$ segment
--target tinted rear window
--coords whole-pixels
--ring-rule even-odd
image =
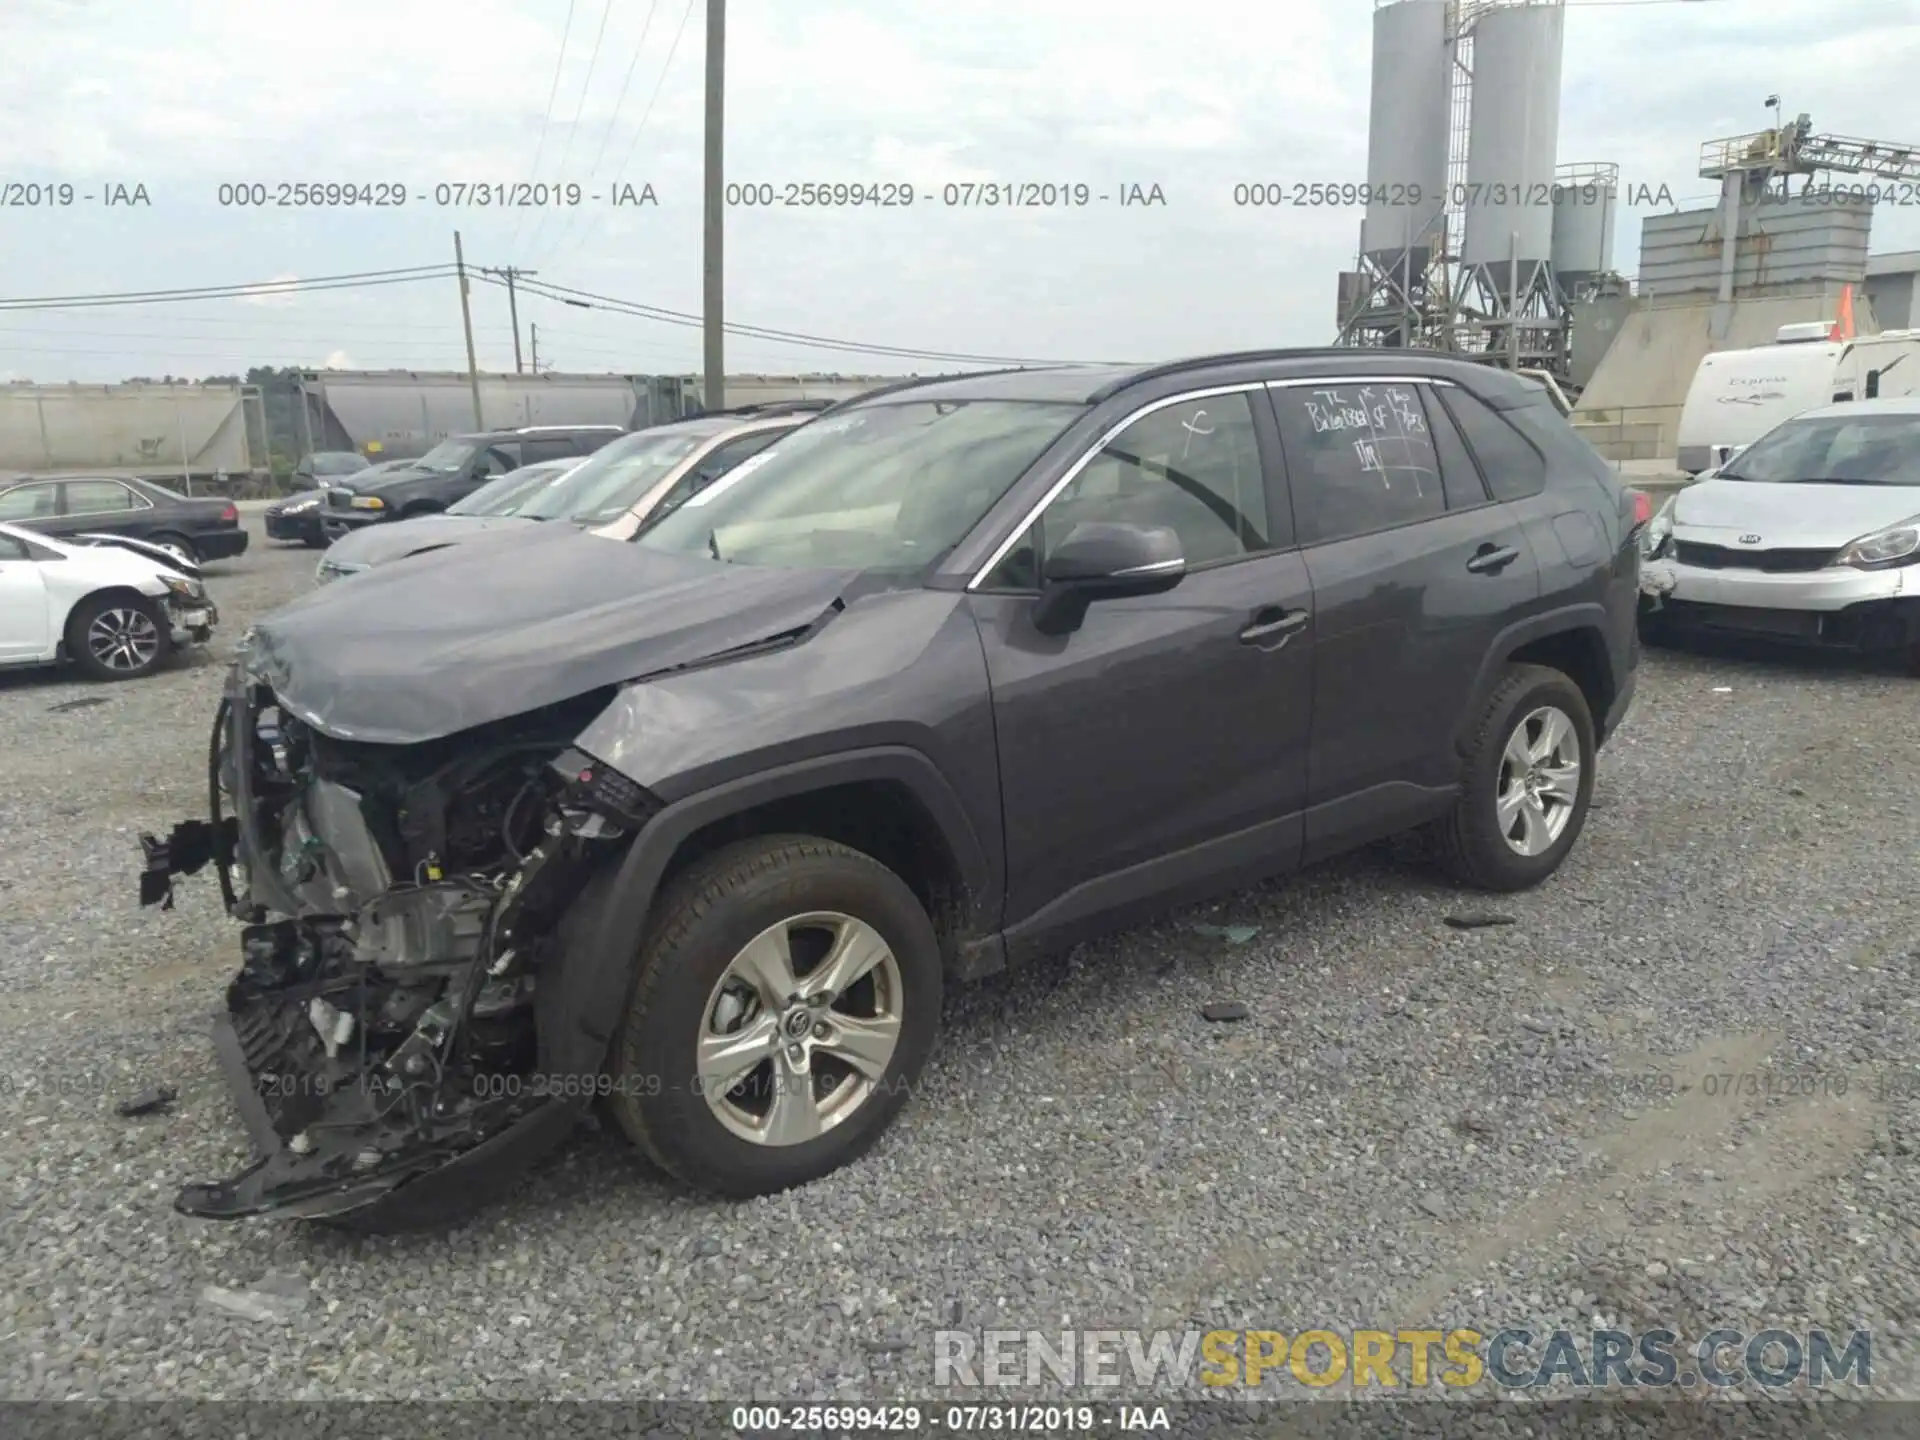
[[[1514,411],[1505,418],[1474,395],[1458,387],[1445,387],[1442,393],[1443,403],[1454,419],[1496,500],[1511,501],[1531,497],[1545,489],[1546,463],[1541,450],[1510,423]]]

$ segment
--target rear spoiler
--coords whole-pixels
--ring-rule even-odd
[[[203,570],[196,564],[185,561],[150,543],[129,537],[99,533],[82,533],[62,538],[68,543],[94,547],[111,545],[127,549],[159,563],[176,572],[193,579],[203,578]]]

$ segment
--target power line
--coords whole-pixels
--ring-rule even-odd
[[[616,178],[624,176],[636,153],[647,123],[663,89],[679,45],[690,19],[695,0],[688,0],[680,22],[676,30],[658,80],[637,126],[628,151],[616,173]],[[573,244],[576,250],[589,232],[584,229]]]
[[[399,272],[378,272],[287,281],[255,282],[238,285],[143,292],[121,292],[92,295],[25,297],[0,300],[0,313],[24,311],[202,301],[213,299],[247,299],[345,289],[355,289],[444,279],[456,273],[452,265],[444,265]]]
[[[583,188],[589,188],[597,175],[613,133],[618,123],[633,78],[636,72],[653,20],[658,9],[659,0],[650,0],[649,9],[622,81],[606,126]],[[560,230],[552,243],[555,248],[562,244],[576,224],[578,215],[570,214],[563,218]]]
[[[758,340],[852,353],[965,363],[1024,365],[1056,365],[1082,362],[939,351],[910,347],[874,344],[745,324],[727,323],[726,332]],[[704,325],[703,317],[637,302],[632,302],[543,281],[524,284],[523,291],[579,308],[607,310],[670,325],[698,328]]]
[[[536,180],[563,70],[572,21],[574,16],[576,0],[569,1],[554,73],[532,164],[529,171],[529,181]],[[523,211],[516,219],[510,238],[510,245],[517,237],[525,216]]]
[[[555,170],[564,180],[566,165],[572,149],[596,68],[612,6],[613,0],[603,0],[602,16],[594,38],[586,73],[573,118],[569,125],[566,141]],[[548,212],[543,206],[526,241],[529,251],[536,244],[548,218]],[[537,173],[528,178],[537,182]]]

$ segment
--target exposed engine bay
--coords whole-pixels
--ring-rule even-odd
[[[148,837],[143,902],[171,903],[171,877],[213,864],[229,911],[244,922],[243,960],[215,1038],[258,1155],[232,1180],[186,1187],[175,1204],[186,1214],[229,1218],[275,1210],[310,1216],[348,1215],[517,1127],[557,1097],[539,1078],[534,1002],[541,974],[561,944],[562,918],[594,870],[646,818],[646,792],[568,744],[609,701],[608,690],[428,742],[406,745],[354,743],[325,734],[288,712],[265,684],[236,671],[214,726],[209,753],[210,825],[188,822],[163,843]]]

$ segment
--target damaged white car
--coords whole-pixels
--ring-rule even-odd
[[[161,667],[171,654],[209,641],[218,616],[197,566],[151,544],[126,537],[83,535],[59,539],[0,523],[0,666],[37,666],[69,662],[87,678],[110,681],[140,678]]]
[[[1786,421],[1670,500],[1647,527],[1641,577],[1641,634],[1656,642],[1700,631],[1739,634],[1816,647],[1903,655],[1920,674],[1920,399],[1900,397],[1825,406]]]

